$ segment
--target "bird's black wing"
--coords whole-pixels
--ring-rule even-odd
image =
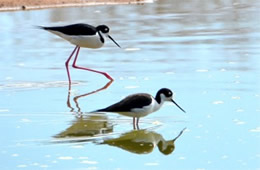
[[[137,94],[131,95],[127,97],[119,102],[112,105],[108,107],[103,109],[97,110],[94,112],[128,112],[132,110],[130,109],[137,108],[141,108],[148,105],[152,102],[152,99],[150,95],[142,93],[143,94]]]
[[[96,28],[96,27],[86,24],[85,24],[79,23],[81,24],[76,24],[64,26],[50,27],[39,27],[45,30],[53,31],[57,31],[67,35],[95,35],[97,31]]]

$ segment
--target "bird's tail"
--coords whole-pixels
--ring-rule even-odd
[[[38,29],[42,29],[47,30],[47,27],[35,25],[34,27]]]
[[[102,112],[108,112],[104,109],[97,109],[99,110],[95,110],[88,113]]]

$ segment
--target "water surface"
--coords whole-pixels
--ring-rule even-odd
[[[2,135],[0,149],[1,169],[160,169],[260,169],[260,128],[259,105],[260,91],[259,80],[260,29],[259,16],[260,4],[257,0],[245,1],[178,1],[162,0],[149,4],[138,5],[96,6],[80,8],[64,8],[29,11],[1,12],[0,19],[2,26],[0,30],[1,35],[0,48],[1,59],[0,66],[0,129]],[[69,89],[64,63],[74,48],[71,44],[45,31],[36,29],[34,25],[62,25],[82,22],[95,25],[106,24],[110,26],[112,36],[124,49],[120,49],[108,40],[103,48],[95,50],[81,49],[78,64],[83,66],[108,72],[116,80],[109,85],[105,77],[89,72],[71,69],[73,85]],[[172,104],[165,104],[159,111],[139,120],[140,131],[133,130],[132,119],[118,114],[90,114],[89,111],[105,107],[132,93],[145,92],[155,95],[161,87],[171,88],[175,93],[175,100],[187,113],[182,112]]]

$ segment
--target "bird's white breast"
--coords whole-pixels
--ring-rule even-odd
[[[99,48],[103,46],[104,44],[100,39],[100,37],[97,32],[95,35],[67,35],[57,31],[49,31],[59,36],[73,44],[81,47],[90,48]]]
[[[134,117],[143,117],[151,113],[156,111],[161,107],[153,97],[150,98],[152,98],[152,102],[148,105],[141,108],[134,108],[130,110],[132,111],[134,115],[137,115]]]

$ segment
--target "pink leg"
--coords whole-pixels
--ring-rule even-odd
[[[107,74],[107,73],[95,70],[83,67],[77,66],[76,63],[78,55],[80,48],[79,46],[78,49],[76,53],[76,54],[72,67],[77,68],[75,69],[80,69],[89,71],[94,72],[101,74],[102,74],[110,80],[113,81],[113,78]]]
[[[81,47],[77,46],[75,48],[65,63],[66,68],[69,81],[69,85],[71,85],[71,81],[69,69],[69,62],[71,59],[77,48],[79,49]]]

